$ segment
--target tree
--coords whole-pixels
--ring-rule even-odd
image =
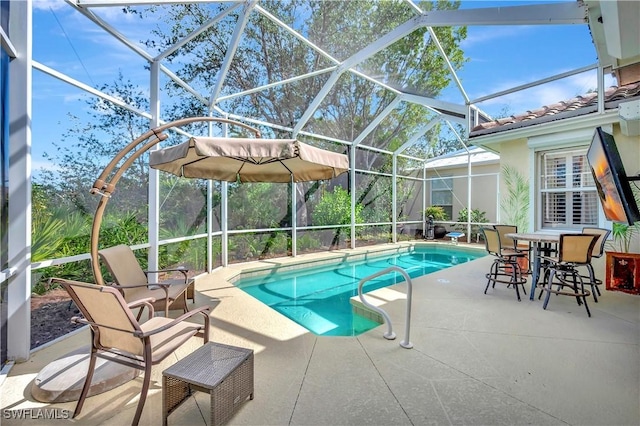
[[[345,60],[400,24],[415,17],[415,11],[402,2],[373,2],[361,0],[345,1],[272,0],[261,2],[261,6],[308,38],[316,45],[336,59]],[[225,77],[223,92],[228,95],[336,65],[322,53],[302,43],[294,36],[280,28],[264,14],[253,12]],[[449,84],[451,77],[435,44],[428,37],[426,28],[420,28],[385,49],[357,64],[357,68],[366,70],[391,86],[434,98]],[[395,93],[348,71],[342,73],[305,127],[308,131],[347,141],[353,141],[377,115],[396,97]],[[287,127],[294,127],[328,79],[329,72],[282,85],[271,87],[222,102],[220,107],[235,114],[253,117]],[[222,65],[238,15],[232,14],[190,41],[166,58],[177,67],[176,74],[206,95],[210,92]],[[157,29],[145,44],[159,52],[171,46],[221,12],[227,6],[219,4],[211,5],[189,4],[170,7],[162,18],[168,25]],[[406,142],[420,124],[427,122],[434,114],[421,105],[401,103],[362,143],[373,147],[392,151]],[[458,70],[466,60],[458,45],[466,36],[466,28],[439,27],[434,30],[453,67]],[[168,83],[169,98],[181,100],[165,109],[172,118],[207,112],[205,107],[176,84]],[[391,157],[378,151],[358,150],[358,168],[391,173]],[[372,202],[382,196],[390,197],[390,187],[372,194],[376,179],[371,179],[369,185],[360,187],[358,202]],[[423,10],[459,8],[459,1],[420,2]],[[344,147],[316,138],[314,145],[345,152]],[[437,126],[427,144],[434,145],[438,143],[439,126]],[[280,136],[281,132],[265,128],[265,133]],[[146,13],[155,14],[159,9],[153,8]],[[308,198],[303,194],[298,194],[298,199]]]
[[[340,60],[346,59],[398,25],[414,17],[414,11],[401,2],[373,2],[356,0],[345,2],[333,1],[295,2],[285,5],[278,1],[266,3],[265,8],[276,11],[286,22],[293,23],[300,8],[307,11],[305,24],[301,30],[307,30],[311,40]],[[261,50],[247,49],[239,53],[242,65],[259,64],[265,73],[255,73],[233,68],[226,83],[231,90],[244,90],[330,65],[318,52],[309,50],[281,31],[277,32],[273,23],[259,14],[251,31],[247,32],[248,46],[261,45]],[[435,96],[449,84],[450,76],[436,47],[425,34],[427,30],[422,27],[387,48],[358,64],[357,68],[368,71],[394,87],[427,96]],[[344,71],[304,130],[348,141],[354,140],[364,129],[395,97],[394,93],[350,72]],[[271,90],[250,95],[252,115],[261,114],[276,123],[295,123],[322,87],[328,76],[324,75],[316,78],[306,79],[303,84],[282,86],[282,90]],[[406,141],[419,125],[427,121],[428,110],[418,105],[402,104],[362,143],[377,148],[393,150]],[[464,63],[463,53],[458,47],[458,42],[466,37],[466,28],[451,29],[442,27],[434,30],[455,69]],[[366,169],[388,171],[388,161],[373,151],[363,151]],[[440,1],[436,3],[421,2],[423,9],[456,9],[459,2]]]
[[[224,78],[221,94],[232,94],[337,65],[327,54],[339,61],[344,61],[402,23],[415,18],[416,13],[407,3],[393,1],[373,2],[362,0],[335,2],[312,0],[265,0],[259,5],[311,40],[320,49],[314,49],[278,26],[263,13],[251,12],[244,34]],[[59,167],[57,176],[44,172],[41,183],[51,195],[51,204],[88,214],[93,212],[97,198],[87,193],[92,179],[121,148],[148,128],[148,120],[128,109],[98,98],[87,100],[90,118],[70,116],[71,128],[48,158]],[[450,81],[449,73],[435,44],[431,42],[426,28],[420,28],[381,51],[356,63],[351,69],[366,71],[392,87],[434,98]],[[348,70],[342,70],[304,129],[329,137],[353,141],[395,97],[395,93]],[[218,102],[215,106],[238,115],[258,118],[288,128],[296,125],[329,79],[331,71]],[[239,8],[165,58],[176,74],[205,96],[211,93],[224,60],[239,14]],[[389,173],[391,169],[391,156],[379,150],[395,150],[408,140],[418,126],[429,120],[434,113],[419,105],[402,103],[362,142],[378,150],[357,150],[358,168]],[[160,16],[168,25],[159,25],[146,42],[147,47],[161,51],[172,46],[227,8],[228,4],[215,2],[210,4],[186,4],[135,10],[143,18]],[[143,155],[123,174],[108,210],[133,214],[142,222],[146,221],[147,156]],[[167,120],[210,113],[210,107],[170,80],[161,115]],[[391,179],[370,179],[367,184],[358,186],[357,204],[374,206],[376,216],[389,213],[385,207],[391,198]],[[98,88],[139,110],[149,110],[148,94],[120,75],[115,81]],[[453,68],[460,68],[465,60],[458,43],[466,37],[466,27],[433,29]],[[297,185],[298,218],[312,217],[303,209],[319,199],[321,185]],[[459,8],[458,1],[421,2],[423,10]],[[314,145],[345,153],[347,148],[326,138],[313,138]],[[290,209],[286,210],[271,225],[282,226],[291,222]],[[291,136],[287,131],[264,128],[263,134],[270,136]],[[193,213],[195,230],[205,214],[201,207]],[[184,228],[185,222],[162,216],[167,224],[174,223],[176,228]],[[347,181],[341,178],[326,185],[326,190]],[[254,216],[238,216],[241,222]],[[125,13],[134,12],[133,8],[124,8]],[[248,207],[240,204],[238,212]],[[402,195],[410,197],[410,190]]]
[[[43,155],[55,167],[40,172],[34,179],[32,192],[34,196],[33,210],[34,260],[76,255],[88,252],[90,225],[98,200],[89,190],[104,167],[119,151],[148,128],[148,119],[114,103],[100,98],[87,98],[87,118],[69,114],[69,128],[63,135],[61,141],[52,142],[53,149]],[[110,224],[117,229],[112,235],[123,235],[121,231],[126,228],[135,227],[135,243],[145,242],[139,239],[141,228],[146,234],[148,170],[147,159],[144,155],[133,162],[123,175],[114,194],[105,216],[115,216],[114,220],[105,220],[105,228]],[[105,84],[98,89],[139,110],[148,110],[149,103],[147,94],[120,74],[112,84]],[[58,275],[79,278],[89,278],[70,270]],[[121,220],[123,215],[136,222],[134,226]],[[107,233],[103,233],[102,240],[108,240]],[[114,241],[124,243],[130,241]]]
[[[69,115],[70,126],[68,131],[63,134],[61,142],[52,142],[55,151],[45,153],[44,157],[57,167],[55,173],[45,170],[37,180],[42,186],[48,188],[52,205],[64,206],[73,211],[77,211],[92,215],[98,200],[88,192],[91,185],[109,161],[126,145],[148,129],[149,125],[148,119],[118,105],[100,98],[90,98],[86,101],[88,108],[88,118]],[[147,158],[143,155],[123,174],[109,208],[119,210],[146,210],[147,193],[148,173]],[[117,80],[110,84],[103,85],[98,89],[139,110],[148,110],[149,102],[147,94],[124,77],[119,73]]]

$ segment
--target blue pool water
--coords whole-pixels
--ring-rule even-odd
[[[357,295],[358,284],[361,279],[392,266],[397,266],[405,270],[410,277],[414,278],[478,258],[486,255],[486,251],[447,246],[417,248],[409,252],[387,256],[380,256],[358,261],[344,261],[339,263],[282,272],[270,273],[262,276],[240,279],[234,285],[317,335],[344,336],[358,335],[379,325],[378,323],[353,313],[349,298]],[[402,275],[394,272],[367,282],[364,287],[364,292],[370,291],[404,281]]]

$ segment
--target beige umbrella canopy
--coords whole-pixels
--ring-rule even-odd
[[[328,151],[305,144],[294,139],[265,139],[202,137],[192,137],[187,141],[178,145],[150,152],[150,167],[168,172],[180,177],[209,179],[236,182],[296,182],[320,180],[334,178],[348,170],[348,159],[346,155]]]
[[[218,117],[186,117],[152,128],[132,141],[113,157],[95,181],[91,190],[92,194],[100,195],[91,230],[91,264],[97,284],[104,284],[98,256],[100,227],[106,206],[116,188],[117,183],[127,169],[146,152],[155,145],[168,138],[164,132],[169,129],[199,122],[215,122],[237,126],[254,133],[256,139],[230,138],[193,138],[182,144],[151,152],[150,157],[150,166],[179,176],[231,181],[239,179],[244,182],[296,182],[327,179],[335,177],[348,170],[348,160],[345,155],[327,151],[304,144],[294,140],[277,140],[261,139],[259,130],[243,123]]]

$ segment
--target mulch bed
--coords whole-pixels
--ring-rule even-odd
[[[64,289],[54,289],[43,295],[32,295],[31,302],[31,350],[64,335],[82,326],[71,322],[71,317],[79,315],[79,311]]]

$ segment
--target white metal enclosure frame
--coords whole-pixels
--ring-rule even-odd
[[[216,114],[233,119],[290,132],[293,138],[306,134],[355,147],[368,148],[362,142],[393,110],[406,103],[421,105],[434,113],[437,117],[416,132],[415,136],[393,152],[394,166],[392,171],[393,189],[393,199],[396,199],[397,158],[401,157],[423,161],[427,159],[407,156],[402,153],[439,122],[444,122],[455,132],[452,122],[468,128],[481,121],[484,114],[474,106],[478,101],[469,99],[453,67],[449,61],[433,29],[440,26],[483,25],[538,25],[583,24],[587,23],[585,6],[577,2],[468,10],[434,10],[427,12],[410,0],[404,3],[414,10],[416,16],[381,36],[360,50],[343,60],[338,59],[271,13],[257,1],[243,2],[229,2],[226,9],[200,27],[155,56],[145,51],[134,41],[127,38],[96,12],[102,7],[188,3],[180,1],[156,1],[112,2],[85,0],[68,0],[69,4],[97,25],[151,64],[152,74],[152,124],[160,125],[159,108],[159,74],[163,73],[175,83],[205,102],[211,114]],[[283,81],[273,81],[264,86],[253,88],[250,93],[298,81],[320,73],[330,75],[297,122],[287,127],[238,115],[220,108],[221,102],[245,95],[250,91],[223,95],[222,92],[230,65],[234,58],[250,14],[262,15],[307,46],[328,59],[332,66]],[[404,92],[358,69],[358,65],[414,31],[426,28],[432,42],[436,45],[465,104],[459,105],[410,92]],[[395,94],[395,99],[358,135],[351,141],[337,140],[329,136],[305,132],[304,128],[343,73],[353,73]],[[213,87],[208,95],[200,93],[173,73],[163,62],[166,58],[232,13],[239,14],[223,61],[220,65]],[[157,215],[151,202],[150,225],[150,241],[152,248],[157,242],[157,223],[154,219]],[[355,171],[353,167],[351,175],[352,218],[356,204]],[[394,201],[391,229],[396,242],[396,206]],[[351,222],[351,245],[355,247],[355,222]],[[150,266],[156,267],[157,257],[150,252]],[[149,201],[153,201],[156,191],[151,187]],[[351,164],[355,164],[355,150],[351,149]],[[462,147],[466,149],[466,143],[458,136]],[[156,181],[152,171],[152,184]],[[227,264],[226,255],[222,264]]]
[[[215,85],[209,93],[202,93],[174,73],[165,63],[166,58],[205,30],[204,26],[157,55],[152,55],[122,34],[97,12],[101,8],[159,4],[222,3],[217,0],[175,1],[149,0],[128,1],[110,0],[66,0],[67,4],[95,24],[101,30],[145,60],[150,66],[150,111],[140,111],[122,101],[71,77],[62,70],[32,60],[32,1],[11,0],[12,13],[9,19],[9,29],[0,33],[3,49],[11,54],[11,87],[10,112],[13,126],[10,139],[11,161],[9,165],[9,176],[12,183],[9,238],[9,266],[1,275],[11,279],[9,290],[10,339],[9,344],[9,359],[27,359],[29,355],[29,301],[31,290],[31,235],[30,212],[31,162],[32,70],[36,70],[100,98],[105,99],[149,119],[151,128],[160,126],[164,121],[160,111],[160,76],[164,76],[206,105],[213,115],[288,132],[293,136],[308,135],[350,146],[351,164],[355,164],[355,148],[369,149],[365,143],[367,137],[395,109],[407,104],[421,105],[433,114],[432,119],[449,125],[459,124],[468,129],[481,122],[485,115],[477,106],[480,102],[590,69],[598,69],[598,92],[603,94],[603,70],[615,65],[616,58],[607,54],[603,42],[603,26],[596,21],[605,5],[597,1],[555,3],[507,7],[426,12],[410,0],[399,1],[415,11],[415,16],[346,58],[337,58],[271,13],[258,1],[230,1],[223,13],[206,24],[213,25],[233,12],[239,16],[224,60],[219,69]],[[357,67],[366,60],[397,40],[419,28],[426,28],[433,43],[440,45],[433,29],[440,26],[553,25],[560,24],[589,25],[598,49],[599,63],[471,100],[447,57],[443,58],[462,99],[458,104],[399,89]],[[331,65],[250,90],[255,91],[277,87],[318,75],[327,76],[327,80],[298,120],[287,126],[239,116],[222,108],[221,103],[243,96],[248,93],[224,93],[225,78],[250,14],[259,14],[322,56]],[[395,94],[395,98],[353,140],[338,140],[329,136],[306,131],[305,127],[341,75],[348,73],[356,75]],[[149,194],[149,268],[157,269],[157,247],[160,241],[158,229],[158,173],[151,170]],[[408,139],[400,148],[386,152],[394,157],[394,166],[391,174],[394,184],[398,176],[395,164],[399,157],[425,162],[425,158],[415,158],[404,154],[414,141]],[[350,171],[352,218],[355,208],[355,167]],[[227,209],[222,204],[222,234],[226,233]],[[613,31],[621,32],[622,28],[611,19],[604,19],[607,25],[614,25]],[[351,222],[351,242],[355,244],[355,222]],[[434,121],[430,121],[416,133],[427,132]],[[226,260],[226,239],[222,238],[223,256]],[[465,135],[458,137],[466,149]],[[72,261],[87,258],[77,255]],[[227,185],[222,185],[224,199]],[[393,226],[396,219],[394,202]],[[600,98],[599,111],[604,110]]]

